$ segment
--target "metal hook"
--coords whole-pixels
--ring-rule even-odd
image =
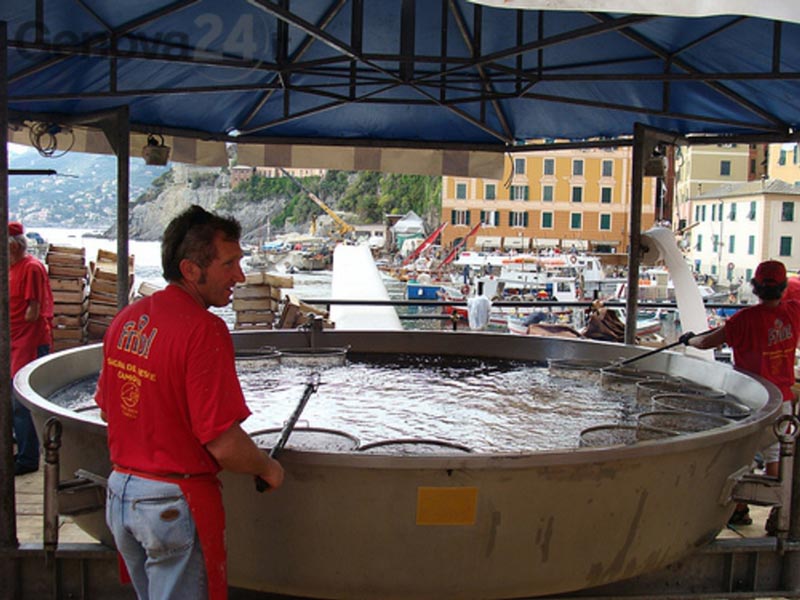
[[[44,445],[47,450],[60,448],[63,428],[62,424],[58,418],[53,416],[46,421],[44,428]]]
[[[796,439],[800,433],[800,421],[795,415],[783,415],[777,419],[773,425],[773,432],[778,440],[782,443],[790,443]]]

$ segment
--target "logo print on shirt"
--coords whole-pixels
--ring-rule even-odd
[[[129,381],[122,385],[120,392],[121,406],[122,414],[130,418],[138,418],[138,405],[140,397],[140,389],[138,384]]]
[[[784,324],[782,320],[776,317],[774,324],[768,331],[768,345],[772,345],[777,344],[792,338],[792,328],[790,323]]]
[[[125,322],[117,344],[117,349],[140,356],[144,358],[148,358],[153,341],[158,331],[155,327],[149,334],[145,334],[144,331],[150,320],[148,315],[141,315],[138,322],[132,321]]]

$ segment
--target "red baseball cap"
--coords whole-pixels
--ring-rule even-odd
[[[22,223],[16,221],[8,222],[8,236],[15,236],[24,234],[24,229]]]
[[[757,268],[755,273],[754,280],[758,285],[767,286],[777,286],[786,283],[787,279],[785,266],[782,262],[772,260],[760,263]]]

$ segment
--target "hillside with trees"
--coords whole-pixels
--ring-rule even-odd
[[[440,217],[441,177],[401,175],[371,172],[328,171],[324,177],[310,177],[298,178],[303,187],[315,194],[333,210],[338,212],[351,224],[382,223],[386,214],[403,214],[413,210],[431,224],[437,223]],[[252,206],[261,206],[274,234],[307,228],[313,218],[320,215],[320,208],[307,197],[306,193],[287,177],[266,177],[256,175],[219,199],[217,209],[233,213],[252,213]]]

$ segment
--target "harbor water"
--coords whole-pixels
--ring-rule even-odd
[[[117,240],[100,237],[95,230],[42,227],[30,229],[39,232],[50,244],[85,248],[87,263],[96,260],[99,249],[116,252]],[[163,288],[166,284],[162,276],[160,252],[160,242],[131,240],[130,245],[130,253],[134,258],[134,292],[144,283]],[[292,274],[293,288],[284,290],[284,294],[291,294],[301,299],[326,299],[331,297],[332,271],[307,271]],[[383,281],[391,300],[403,300],[405,296],[405,283],[384,275]],[[426,329],[444,327],[449,327],[449,323],[440,323],[439,321],[403,320],[404,328]],[[230,307],[211,308],[232,328],[236,317]],[[432,309],[419,309],[415,307],[398,307],[398,313],[407,315],[422,314],[430,314]],[[242,266],[246,274],[250,270],[248,256],[242,260]]]

